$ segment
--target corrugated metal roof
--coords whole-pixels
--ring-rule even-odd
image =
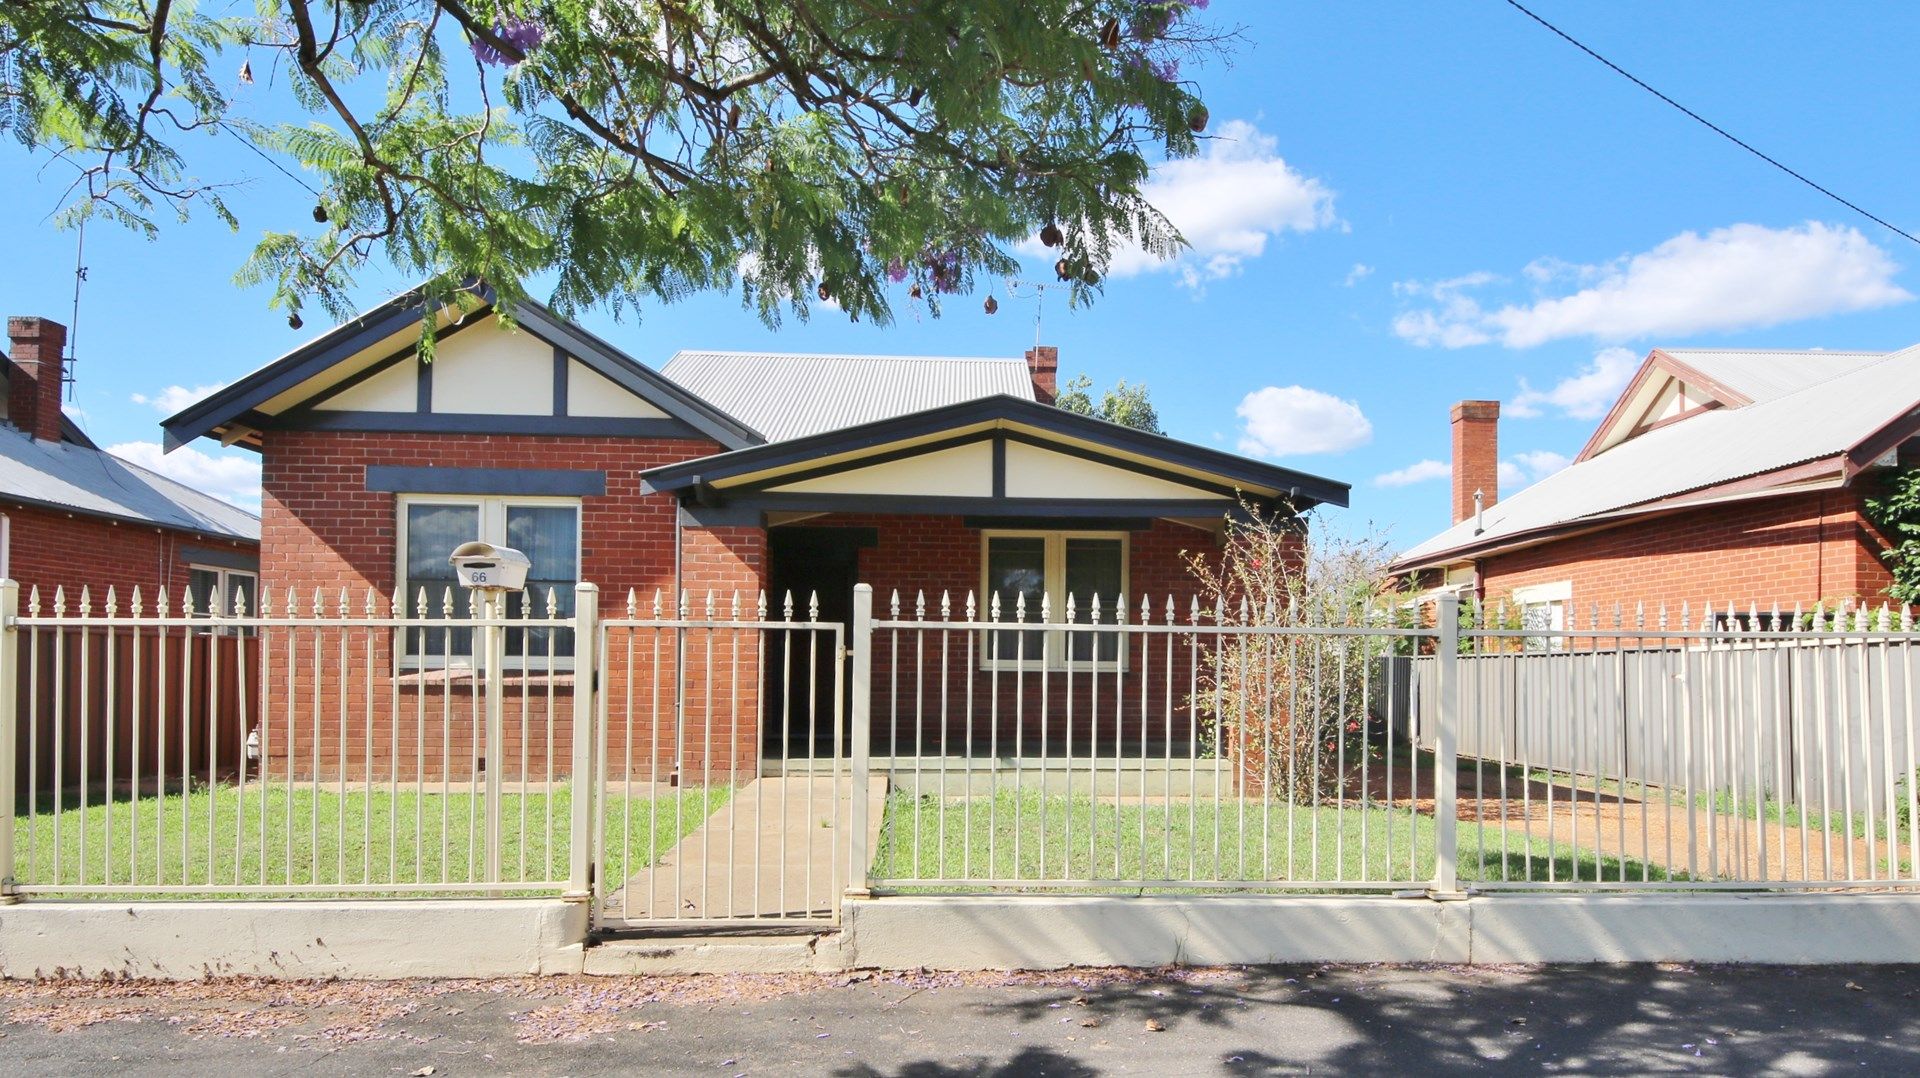
[[[65,442],[53,443],[38,441],[15,429],[0,427],[0,491],[23,500],[65,507],[79,512],[147,523],[208,534],[255,541],[260,539],[260,518],[235,506],[147,470],[97,448]]]
[[[1756,403],[1778,397],[1862,368],[1889,354],[1881,351],[1661,349],[1665,353],[1719,382],[1743,394]]]
[[[1035,400],[1029,371],[1024,359],[769,353],[684,350],[675,354],[660,373],[762,433],[771,443],[1001,394]]]
[[[1484,510],[1484,531],[1476,536],[1471,518],[1408,550],[1396,563],[1410,568],[1430,556],[1469,546],[1480,547],[1539,529],[1568,524],[1691,491],[1841,453],[1914,408],[1920,400],[1920,345],[1882,356],[1841,375],[1743,407],[1718,409],[1648,432],[1554,474]]]

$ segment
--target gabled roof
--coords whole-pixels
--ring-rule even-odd
[[[1234,487],[1251,488],[1266,497],[1284,499],[1301,511],[1319,503],[1346,507],[1350,488],[1347,484],[1069,412],[1029,399],[997,395],[643,471],[643,490],[702,495],[737,482],[752,485],[753,477],[780,473],[783,469],[855,466],[952,443],[954,438],[1021,430],[1066,444],[1075,443],[1111,458],[1132,460],[1162,477],[1213,484],[1216,497],[1230,496]],[[1078,492],[1062,489],[1053,500],[1074,501]]]
[[[255,542],[260,538],[260,518],[235,506],[140,467],[86,443],[39,441],[12,427],[0,426],[0,489],[7,499],[99,517]]]
[[[1828,379],[1856,371],[1886,356],[1884,351],[1777,350],[1748,349],[1738,350],[1662,348],[1659,352],[1700,373],[1707,379],[1740,395],[1745,401],[1725,403],[1755,403],[1792,393]]]
[[[383,343],[405,347],[408,334],[416,333],[427,311],[418,289],[402,293],[340,325],[162,422],[168,451],[202,436],[225,437],[269,419],[255,410]],[[524,330],[566,352],[598,373],[653,401],[661,410],[729,449],[763,441],[756,431],[538,303],[529,300],[515,303],[511,315]],[[469,320],[493,316],[495,310],[490,305],[465,316]],[[436,318],[448,319],[456,312],[444,307],[433,311]],[[487,300],[492,294],[482,287],[476,291]]]
[[[1780,484],[1814,482],[1837,486],[1920,430],[1920,345],[1869,360],[1841,359],[1845,372],[1744,405],[1705,410],[1606,448],[1487,508],[1479,532],[1473,517],[1408,550],[1394,564],[1403,570],[1449,563],[1583,527],[1595,527],[1627,516],[1727,497],[1726,485],[1752,479],[1750,492],[1781,489],[1758,478],[1777,473]],[[1754,389],[1779,376],[1771,371],[1764,377],[1745,380]]]
[[[1024,359],[780,353],[685,350],[675,353],[661,373],[760,431],[770,441],[781,441],[995,395],[1034,400],[1032,378]]]

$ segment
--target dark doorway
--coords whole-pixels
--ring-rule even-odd
[[[840,662],[832,632],[769,630],[766,653],[762,743],[770,754],[806,752],[810,744],[816,753],[831,752],[835,737],[835,664]],[[794,621],[807,622],[810,601],[817,595],[819,622],[847,626],[851,623],[853,590],[858,578],[858,550],[877,545],[877,532],[871,528],[779,527],[769,529],[769,620],[781,620],[788,594],[792,596]],[[843,726],[848,712],[844,705],[840,710]],[[843,692],[851,688],[842,677]]]

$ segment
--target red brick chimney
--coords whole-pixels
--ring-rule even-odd
[[[1025,352],[1025,359],[1030,372],[1036,398],[1042,403],[1053,404],[1057,397],[1058,347],[1037,345]]]
[[[61,429],[64,359],[67,329],[61,324],[45,318],[16,316],[8,318],[9,356],[12,365],[8,397],[8,418],[13,425],[41,440],[59,441]]]
[[[1482,506],[1491,507],[1498,499],[1498,421],[1501,406],[1498,401],[1470,400],[1458,403],[1451,410],[1452,440],[1452,494],[1453,522],[1457,524],[1475,515],[1475,492],[1482,493]]]

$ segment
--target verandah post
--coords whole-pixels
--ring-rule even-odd
[[[1458,892],[1457,858],[1458,854],[1457,782],[1460,687],[1459,648],[1459,597],[1447,594],[1438,600],[1437,687],[1438,699],[1434,782],[1436,862],[1432,890],[1440,895]]]
[[[18,688],[19,630],[17,622],[19,607],[19,585],[11,579],[0,581],[0,901],[13,902],[16,882],[14,839],[17,768],[16,751]]]
[[[591,901],[593,883],[596,806],[600,792],[596,765],[597,727],[597,693],[599,686],[600,664],[598,654],[599,613],[597,584],[582,582],[576,585],[574,628],[574,648],[575,664],[570,776],[572,789],[567,900]]]
[[[868,839],[869,820],[868,797],[871,745],[871,683],[873,620],[873,590],[870,584],[857,583],[854,590],[853,615],[850,638],[852,670],[851,679],[850,757],[851,763],[849,862],[846,895],[850,897],[868,897],[871,893],[868,881],[870,854]]]

